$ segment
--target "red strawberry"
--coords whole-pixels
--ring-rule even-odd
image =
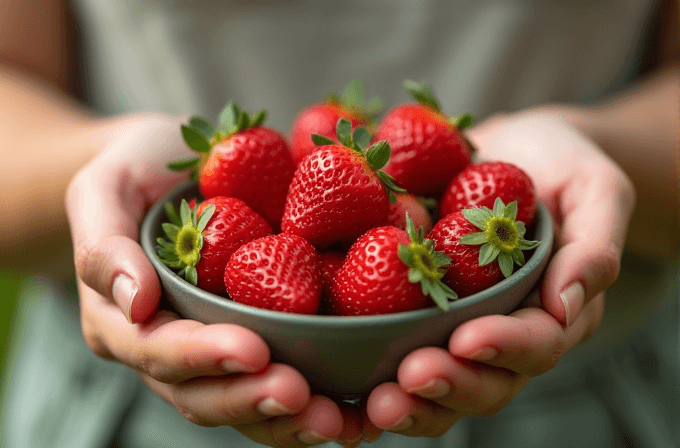
[[[391,226],[385,226],[372,229],[358,239],[351,248],[343,265],[337,273],[332,284],[332,294],[328,299],[330,310],[336,315],[374,315],[414,310],[430,306],[433,301],[444,310],[448,310],[448,299],[456,299],[456,294],[439,280],[445,275],[442,268],[449,262],[448,257],[434,251],[432,241],[424,240],[422,228],[417,232],[409,218],[407,232]]]
[[[320,254],[320,268],[322,277],[322,281],[324,288],[324,292],[328,288],[329,291],[331,283],[337,272],[343,264],[346,256],[342,253],[333,251],[328,251]]]
[[[442,113],[438,103],[431,92],[429,86],[408,82],[406,86],[418,103],[401,105],[391,110],[381,123],[377,131],[376,140],[388,140],[392,149],[392,158],[383,170],[395,178],[396,183],[413,194],[430,197],[439,196],[454,175],[470,164],[471,150],[461,131],[472,124],[472,115],[466,114],[458,118],[451,119]]]
[[[191,209],[186,200],[182,200],[179,216],[170,203],[166,204],[166,210],[171,223],[164,223],[163,228],[169,240],[158,238],[158,253],[164,263],[170,267],[180,270],[179,274],[191,283],[206,291],[223,296],[227,295],[223,280],[225,266],[233,253],[242,245],[257,238],[270,234],[272,230],[265,220],[239,199],[224,197],[215,197],[204,202],[196,209]]]
[[[315,152],[307,156],[299,165],[290,186],[281,225],[283,231],[301,236],[320,249],[337,242],[352,241],[371,228],[384,224],[388,213],[390,200],[395,199],[391,191],[404,192],[394,182],[392,178],[379,170],[389,160],[390,148],[386,142],[378,142],[364,152],[362,143],[371,140],[365,128],[357,128],[352,139],[350,122],[345,118],[338,120],[337,133],[342,145],[315,134],[315,142],[324,145]]]
[[[316,134],[332,139],[336,137],[336,125],[339,119],[345,117],[350,121],[353,129],[358,126],[367,126],[371,125],[380,108],[380,100],[375,100],[369,105],[364,105],[363,85],[358,81],[353,81],[347,85],[342,95],[331,94],[325,102],[313,104],[302,110],[295,119],[290,132],[290,148],[296,163],[300,163],[303,158],[313,152],[318,148],[312,140],[311,135]]]
[[[527,227],[533,223],[536,211],[536,202],[535,189],[531,178],[519,168],[509,163],[497,162],[487,162],[469,166],[453,179],[446,190],[441,201],[439,212],[441,217],[464,208],[486,207],[492,208],[497,197],[506,202],[517,200],[518,204],[517,220],[524,222]]]
[[[387,224],[403,230],[407,229],[406,218],[407,212],[417,228],[422,227],[425,234],[431,230],[433,225],[431,216],[427,208],[420,202],[416,196],[408,193],[396,193],[396,203],[391,204],[387,220]]]
[[[500,198],[495,201],[493,211],[485,207],[480,208],[466,209],[449,214],[439,221],[428,235],[435,245],[435,250],[440,251],[450,257],[451,262],[443,281],[462,297],[468,296],[493,286],[505,277],[509,277],[513,271],[514,263],[520,266],[524,265],[524,256],[522,251],[535,248],[540,242],[523,239],[526,229],[522,222],[515,221],[517,213],[517,202],[513,201],[506,206]]]
[[[332,295],[331,288],[332,282],[335,276],[345,261],[345,254],[334,251],[329,251],[320,254],[320,268],[322,280],[322,299],[320,313],[328,314],[328,298]]]
[[[221,112],[221,126],[216,131],[210,123],[200,117],[192,117],[188,126],[182,125],[183,137],[189,146],[201,154],[200,158],[176,162],[169,167],[176,170],[192,169],[197,171],[200,190],[206,198],[221,195],[240,199],[264,217],[274,228],[278,228],[283,211],[287,190],[295,169],[295,165],[284,137],[275,130],[262,126],[266,113],[262,111],[253,117],[241,110],[232,102]]]
[[[224,271],[224,282],[229,295],[236,302],[271,310],[305,314],[315,314],[319,309],[322,287],[319,265],[319,257],[315,249],[301,237],[284,233],[260,238],[244,245],[233,254]]]

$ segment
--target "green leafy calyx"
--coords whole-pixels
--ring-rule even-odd
[[[367,123],[373,123],[384,106],[381,98],[375,98],[368,103],[365,101],[364,86],[360,80],[353,80],[346,85],[341,95],[331,92],[328,96],[328,102],[337,106],[348,109],[354,113],[363,117]]]
[[[430,86],[426,83],[418,83],[412,80],[408,80],[403,83],[405,87],[416,101],[421,104],[429,107],[437,112],[441,113],[441,108],[438,101],[433,94]]]
[[[407,213],[406,217],[407,231],[410,241],[409,245],[399,244],[398,251],[399,258],[409,267],[408,280],[412,283],[420,283],[423,294],[429,296],[443,311],[448,311],[449,301],[457,299],[457,294],[448,286],[441,281],[450,262],[450,258],[442,253],[435,251],[433,240],[425,239],[422,226],[417,229]]]
[[[411,80],[406,80],[404,85],[414,99],[419,103],[432,109],[438,113],[443,115],[440,105],[433,93],[430,86],[426,83],[418,83]],[[475,116],[471,113],[465,113],[451,117],[449,120],[451,124],[461,131],[470,127],[474,124]]]
[[[478,262],[480,266],[486,265],[497,259],[502,273],[507,278],[513,273],[514,265],[523,266],[525,262],[523,251],[536,248],[541,242],[537,241],[529,241],[524,239],[526,228],[524,222],[516,221],[517,211],[517,200],[505,205],[499,197],[495,199],[493,211],[486,207],[467,209],[463,209],[462,212],[466,219],[482,231],[460,236],[460,243],[467,245],[481,245]]]
[[[201,215],[197,218],[196,208],[191,208],[184,198],[180,205],[179,215],[171,203],[166,203],[165,208],[166,214],[170,222],[161,224],[167,238],[157,238],[157,253],[164,264],[171,268],[179,270],[179,274],[192,284],[197,285],[197,275],[196,266],[200,260],[203,243],[203,231],[215,211],[215,207],[211,205],[207,207]]]
[[[177,161],[171,163],[167,166],[174,171],[191,170],[192,177],[196,178],[199,167],[208,157],[213,146],[246,129],[261,125],[266,120],[266,111],[262,110],[252,116],[238,107],[234,102],[230,101],[221,112],[219,116],[220,122],[216,129],[209,121],[197,116],[192,116],[187,124],[181,124],[181,133],[186,144],[200,155],[200,157]]]
[[[380,170],[390,161],[391,149],[389,144],[386,140],[378,141],[365,150],[365,147],[370,144],[371,138],[366,129],[362,127],[356,127],[352,133],[351,122],[345,117],[339,119],[336,128],[336,133],[339,143],[326,137],[316,134],[311,135],[312,140],[317,146],[332,145],[342,145],[352,150],[365,157],[369,166],[376,174],[385,188],[391,203],[396,203],[396,197],[393,193],[405,193],[406,190],[398,186],[393,178],[388,174]]]

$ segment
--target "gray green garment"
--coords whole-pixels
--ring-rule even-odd
[[[633,74],[651,5],[650,1],[497,0],[394,0],[330,2],[219,0],[73,0],[83,34],[89,96],[93,106],[109,114],[143,110],[214,115],[230,97],[252,112],[265,106],[269,111],[269,124],[285,132],[299,109],[357,77],[365,81],[369,95],[381,95],[389,106],[408,99],[400,83],[406,78],[430,81],[447,113],[474,112],[480,117],[551,101],[591,101],[621,86]],[[533,381],[512,403],[496,415],[483,419],[464,419],[441,439],[410,439],[386,433],[373,447],[622,447],[621,430],[639,447],[680,446],[679,374],[677,264],[657,266],[629,256],[619,282],[610,290],[605,321],[596,336],[566,356],[554,370]],[[3,372],[3,396],[0,438],[3,447],[107,447],[115,434],[120,447],[191,447],[256,446],[230,428],[201,428],[190,423],[141,384],[133,372],[118,364],[97,359],[82,341],[73,291],[42,278],[28,280],[11,339],[11,352]]]

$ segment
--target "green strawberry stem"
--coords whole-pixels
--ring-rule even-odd
[[[438,113],[444,115],[441,109],[439,102],[434,95],[430,86],[426,83],[418,83],[411,80],[406,80],[404,85],[414,99],[419,103],[432,109]],[[468,128],[474,124],[474,115],[470,113],[463,113],[449,119],[450,123],[460,130]]]
[[[516,221],[517,211],[517,200],[505,205],[499,197],[495,199],[493,211],[486,207],[467,209],[463,209],[462,212],[466,219],[482,231],[460,236],[460,243],[467,245],[481,245],[478,262],[480,266],[487,265],[497,259],[501,271],[506,278],[513,274],[514,265],[523,266],[525,262],[523,251],[536,248],[541,242],[537,241],[529,241],[524,239],[526,228],[523,222]]]
[[[181,133],[186,144],[200,155],[200,157],[172,162],[168,166],[171,170],[178,171],[191,170],[192,177],[195,179],[199,168],[209,155],[213,146],[246,129],[261,125],[266,119],[266,111],[262,110],[252,116],[238,107],[234,102],[230,101],[220,113],[220,125],[216,130],[209,121],[201,117],[192,116],[187,125],[181,125]]]
[[[203,246],[203,231],[215,211],[215,207],[210,204],[198,218],[196,214],[196,208],[192,209],[186,200],[182,199],[179,215],[171,203],[166,203],[165,208],[170,223],[163,223],[162,227],[167,238],[157,238],[157,253],[164,264],[171,268],[180,270],[179,274],[192,284],[197,285],[197,275],[196,266],[200,260],[201,250]]]
[[[389,161],[391,154],[391,149],[388,141],[384,140],[377,142],[364,151],[364,147],[369,144],[371,139],[370,135],[366,129],[362,127],[357,127],[352,135],[351,122],[345,117],[339,119],[336,128],[336,132],[339,143],[326,137],[316,134],[311,134],[311,139],[317,146],[332,145],[341,145],[353,150],[365,157],[370,168],[375,172],[387,192],[388,198],[391,203],[396,203],[396,197],[393,193],[406,193],[406,190],[397,185],[395,179],[381,170]]]
[[[382,99],[378,98],[373,99],[370,103],[365,103],[364,84],[358,79],[349,82],[344,89],[342,95],[332,92],[328,95],[328,102],[342,107],[346,107],[351,110],[364,117],[370,123],[374,122],[381,110],[383,105]]]
[[[449,310],[449,300],[457,300],[457,294],[448,286],[441,281],[450,262],[450,258],[444,254],[434,250],[434,243],[430,240],[424,238],[424,232],[421,226],[417,231],[413,222],[407,212],[406,216],[407,232],[410,239],[409,245],[398,244],[398,257],[409,267],[408,280],[412,283],[420,283],[423,294],[429,296],[444,312]]]

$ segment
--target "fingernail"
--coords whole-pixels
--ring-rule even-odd
[[[565,308],[566,326],[568,328],[580,312],[585,300],[585,291],[583,285],[577,281],[568,286],[559,294]]]
[[[447,381],[440,379],[432,379],[424,385],[420,387],[408,390],[408,393],[418,395],[425,398],[440,398],[445,396],[449,394],[451,389],[450,385]]]
[[[292,412],[287,408],[271,397],[268,397],[258,403],[257,408],[258,411],[265,415],[272,416],[278,416],[291,414]]]
[[[314,431],[300,431],[297,436],[298,440],[308,445],[315,445],[328,442],[332,440]]]
[[[112,295],[114,299],[124,313],[128,321],[132,324],[132,318],[131,318],[133,302],[138,290],[136,283],[128,276],[124,274],[119,274],[114,280],[112,287]]]
[[[375,434],[365,434],[363,432],[361,437],[362,439],[363,440],[369,443],[373,443],[379,439],[382,433]]]
[[[470,355],[470,359],[477,361],[489,361],[495,358],[498,354],[497,350],[491,347],[484,347],[479,349]]]
[[[406,429],[410,427],[414,424],[414,420],[408,415],[406,415],[393,426],[388,430],[393,431],[398,431]]]
[[[226,359],[221,362],[222,368],[229,373],[240,373],[244,372],[253,371],[238,361],[233,359]]]

